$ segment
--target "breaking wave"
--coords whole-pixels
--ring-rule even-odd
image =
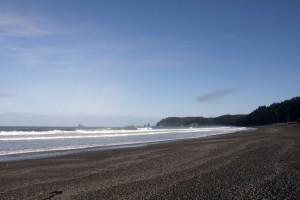
[[[48,152],[74,150],[78,150],[95,147],[104,147],[108,148],[115,146],[121,146],[152,143],[155,142],[163,142],[173,140],[189,139],[235,132],[240,131],[247,130],[250,128],[240,127],[236,127],[219,126],[215,127],[182,128],[162,129],[141,128],[136,130],[115,130],[111,128],[100,128],[80,129],[40,128],[30,128],[22,129],[18,128],[6,130],[8,129],[0,129],[0,161],[11,159],[11,155],[17,155],[20,160],[23,154],[33,153]]]

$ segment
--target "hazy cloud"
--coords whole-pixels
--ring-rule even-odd
[[[32,66],[37,65],[41,66],[42,65],[49,64],[54,65],[58,65],[75,64],[74,60],[78,57],[79,53],[75,48],[70,48],[54,47],[48,46],[42,47],[44,46],[38,47],[40,46],[34,47],[25,47],[11,46],[13,47],[8,47],[5,49],[0,47],[0,55],[6,56],[8,58],[16,62],[23,64],[28,64]]]
[[[0,36],[11,36],[30,37],[34,37],[42,35],[46,35],[51,34],[50,29],[46,28],[44,24],[47,24],[40,19],[36,19],[32,17],[23,16],[9,13],[0,13]]]
[[[13,13],[0,13],[0,54],[9,64],[26,65],[32,67],[48,67],[55,68],[59,73],[72,72],[76,72],[87,66],[92,68],[127,67],[146,68],[173,67],[188,66],[188,58],[178,46],[179,42],[161,37],[141,36],[137,38],[131,38],[124,40],[90,41],[89,34],[93,33],[95,27],[82,28],[82,22],[76,27],[67,27],[54,23],[53,19],[44,18],[36,15],[24,15]],[[36,41],[28,44],[25,40],[14,40],[19,37],[29,39],[35,39]],[[156,47],[160,45],[165,47],[160,50]],[[64,40],[64,42],[58,42],[57,39]],[[82,38],[83,32],[87,39]],[[134,59],[129,58],[134,57]]]
[[[0,93],[0,99],[11,98],[15,97],[15,95],[7,94]]]
[[[46,115],[27,113],[0,113],[0,126],[77,126],[81,121],[84,125],[93,127],[116,126],[139,125],[144,125],[148,123],[152,125],[156,124],[160,120],[159,118],[143,117],[126,116],[98,115],[74,115],[70,116],[66,115]]]
[[[236,92],[239,89],[235,88],[230,88],[232,89],[223,89],[219,90],[203,95],[199,96],[197,99],[197,101],[204,102],[208,102],[212,101],[216,99],[218,99],[226,95]]]

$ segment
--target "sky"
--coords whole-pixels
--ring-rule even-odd
[[[300,95],[300,11],[300,1],[296,0],[247,0],[150,0],[50,0],[0,0],[0,125],[21,126],[35,125],[40,126],[76,126],[79,122],[89,126],[107,126],[142,125],[148,123],[155,125],[160,119],[171,116],[195,116],[214,117],[226,114],[248,114],[259,106],[281,101]]]

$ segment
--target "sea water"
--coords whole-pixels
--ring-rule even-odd
[[[107,128],[82,128],[60,127],[0,127],[0,162],[7,161],[46,157],[72,153],[80,151],[108,149],[129,147],[133,146],[146,145],[152,143],[157,143],[175,140],[189,139],[229,133],[245,130],[249,128],[240,127],[214,126],[216,127],[177,128],[138,128],[135,130],[131,130]]]

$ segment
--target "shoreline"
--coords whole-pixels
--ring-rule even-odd
[[[172,199],[176,198],[185,199],[214,199],[277,198],[284,198],[291,199],[300,195],[300,128],[296,126],[287,126],[271,125],[261,127],[251,132],[245,131],[193,139],[183,140],[157,144],[153,144],[141,147],[127,148],[99,151],[92,151],[54,157],[0,163],[0,193],[3,199],[116,199]]]
[[[119,143],[103,145],[87,145],[83,147],[63,148],[53,149],[49,150],[29,151],[24,151],[16,152],[4,155],[0,155],[0,162],[7,162],[36,159],[48,158],[61,156],[82,153],[86,152],[99,151],[104,151],[118,149],[128,148],[132,148],[146,146],[155,144],[159,144],[179,141],[199,139],[215,136],[227,134],[232,134],[230,133],[220,133],[216,132],[215,134],[211,134],[197,137],[193,138],[181,138],[173,139],[157,140],[141,142],[137,142]],[[232,133],[243,131],[253,131],[255,128],[247,127],[234,127],[237,128],[247,129],[245,130],[237,130]],[[205,128],[206,126],[202,127],[196,127],[199,128]],[[222,126],[214,126],[217,127],[224,127]],[[169,128],[164,129],[169,131]],[[176,128],[179,130],[181,129]]]

